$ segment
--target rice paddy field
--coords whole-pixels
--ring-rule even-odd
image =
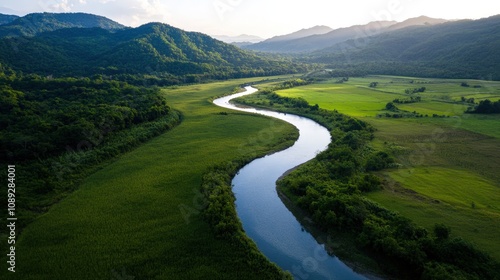
[[[388,208],[398,212],[430,230],[437,223],[444,223],[451,227],[453,235],[463,237],[500,261],[500,185],[500,115],[481,115],[465,113],[472,97],[475,103],[487,99],[495,101],[500,99],[500,82],[473,80],[457,80],[383,76],[370,76],[362,78],[350,78],[348,82],[338,83],[336,79],[279,91],[277,93],[284,96],[305,98],[310,104],[316,104],[325,109],[334,110],[363,120],[376,127],[375,138],[372,144],[374,148],[391,152],[396,157],[399,167],[378,173],[385,180],[384,190],[366,194],[369,198]],[[402,104],[394,103],[401,112],[417,113],[419,117],[392,118],[378,115],[386,113],[385,105],[396,99],[407,100],[411,96],[420,96],[420,102]],[[410,94],[405,92],[424,87],[426,91]],[[376,81],[376,86],[369,87]]]

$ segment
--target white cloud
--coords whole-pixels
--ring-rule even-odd
[[[86,6],[80,5],[80,11],[93,12],[110,18],[125,25],[134,26],[138,26],[150,22],[155,21],[168,23],[171,17],[171,13],[166,3],[170,1],[148,0],[122,0],[118,1],[114,0],[83,0],[86,2]]]
[[[67,12],[71,11],[72,4],[67,0],[62,0],[60,3],[52,5],[53,10],[56,11]]]

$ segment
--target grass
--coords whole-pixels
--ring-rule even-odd
[[[389,174],[394,180],[402,183],[405,187],[425,196],[434,198],[438,201],[450,204],[451,206],[456,207],[479,209],[484,212],[489,212],[500,215],[500,206],[498,202],[500,199],[500,193],[494,183],[483,178],[474,173],[464,170],[452,169],[440,167],[418,167],[408,170],[401,170],[398,172],[390,172]]]
[[[372,144],[374,148],[389,151],[395,154],[402,168],[379,172],[386,180],[386,188],[381,191],[369,194],[369,198],[392,210],[396,211],[431,230],[436,223],[444,223],[450,226],[454,235],[461,236],[474,243],[500,261],[500,203],[500,175],[498,171],[500,167],[500,115],[479,115],[463,114],[468,105],[459,102],[462,96],[469,98],[473,97],[477,101],[487,98],[494,100],[500,99],[500,82],[469,80],[455,80],[381,76],[371,76],[363,78],[350,78],[347,83],[336,84],[334,80],[278,91],[279,95],[304,98],[311,104],[317,104],[323,108],[337,111],[359,118],[372,124],[377,130]],[[435,114],[449,116],[444,118],[429,117],[396,119],[375,117],[384,109],[386,103],[398,98],[406,98],[405,89],[426,86],[426,91],[420,94],[422,102],[407,104],[396,104],[399,109],[431,116]],[[369,88],[370,82],[379,82],[376,88]],[[471,87],[462,87],[461,82],[467,82]]]
[[[87,178],[78,190],[53,207],[45,214],[29,225],[19,237],[16,249],[18,260],[16,273],[9,275],[9,279],[129,279],[123,277],[134,277],[138,279],[204,279],[208,276],[213,279],[267,278],[237,246],[215,238],[208,225],[199,214],[201,175],[212,165],[248,155],[257,156],[285,147],[298,132],[290,125],[262,117],[233,112],[212,105],[209,98],[229,92],[236,86],[249,80],[238,80],[225,82],[165,89],[164,94],[170,105],[184,113],[184,119],[181,125],[126,154]],[[273,137],[258,138],[263,132]]]

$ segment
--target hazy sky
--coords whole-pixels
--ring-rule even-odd
[[[303,28],[307,28],[317,25],[326,25],[334,28],[345,27],[377,20],[392,20],[401,21],[405,19],[422,15],[439,18],[452,19],[461,19],[465,18],[474,19],[500,14],[500,1],[492,0],[459,1],[443,0],[347,0],[343,1],[329,0],[307,0],[303,1],[287,0],[8,0],[1,0],[0,5],[0,13],[23,15],[34,12],[86,12],[105,16],[128,26],[136,26],[153,21],[163,22],[190,31],[197,31],[213,35],[233,35],[246,34],[257,35],[265,38],[290,33]]]

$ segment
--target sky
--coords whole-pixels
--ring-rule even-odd
[[[305,28],[321,25],[325,25],[335,29],[380,20],[389,20],[402,21],[406,19],[423,15],[436,18],[452,19],[477,19],[500,14],[500,1],[492,0],[458,1],[442,0],[310,0],[305,1],[287,0],[14,0],[1,0],[0,5],[0,13],[20,15],[36,12],[83,12],[95,14],[107,17],[127,26],[135,27],[150,22],[162,22],[189,31],[195,31],[213,35],[225,35],[234,36],[242,34],[256,35],[265,38],[286,34]]]

